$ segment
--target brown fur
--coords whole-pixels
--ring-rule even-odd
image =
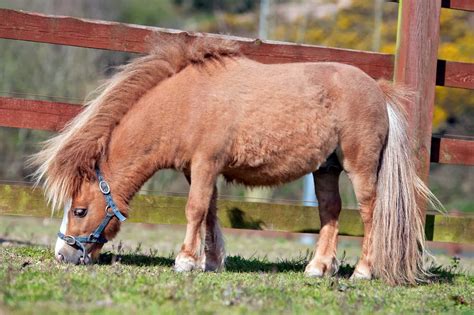
[[[391,121],[387,111],[387,100],[393,93],[386,83],[378,83],[355,67],[336,63],[311,63],[264,65],[239,56],[235,46],[203,38],[191,44],[182,39],[167,43],[163,51],[139,59],[125,68],[93,103],[89,116],[77,118],[64,133],[51,141],[48,148],[37,156],[37,163],[41,165],[37,175],[47,177],[46,189],[53,202],[73,198],[73,206],[87,207],[90,214],[83,219],[70,218],[67,234],[77,235],[92,231],[103,215],[105,204],[96,186],[93,170],[96,163],[100,165],[120,209],[125,213],[130,200],[147,179],[159,169],[172,168],[183,171],[191,185],[186,211],[187,225],[186,236],[174,268],[179,271],[220,269],[223,262],[223,246],[215,213],[216,190],[215,183],[221,173],[227,180],[249,185],[276,185],[290,181],[310,172],[316,176],[316,192],[321,203],[321,235],[315,254],[306,271],[309,275],[319,276],[333,272],[337,268],[336,253],[338,216],[340,211],[340,199],[337,184],[339,173],[345,169],[353,183],[365,229],[362,257],[357,266],[354,277],[370,278],[376,265],[376,274],[390,283],[413,283],[420,269],[410,260],[401,263],[409,275],[394,274],[388,266],[375,263],[376,256],[386,253],[372,253],[372,237],[383,237],[383,231],[377,230],[378,235],[373,235],[374,204],[386,201],[377,199],[378,171],[387,141]],[[113,238],[118,230],[118,221],[114,220],[104,233],[107,238]],[[415,183],[404,179],[403,184],[413,189]],[[412,213],[417,204],[403,210]],[[395,221],[400,211],[393,208]],[[402,163],[399,167],[403,169],[412,165]]]

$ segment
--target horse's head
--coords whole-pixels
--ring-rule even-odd
[[[118,233],[120,226],[120,221],[126,220],[112,198],[109,185],[102,177],[99,171],[97,170],[98,181],[90,181],[84,180],[80,188],[70,201],[65,204],[64,211],[64,215],[55,248],[55,256],[58,261],[76,264],[85,264],[90,263],[98,257],[101,249],[105,242],[112,239]]]

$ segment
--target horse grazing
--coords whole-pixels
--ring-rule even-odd
[[[400,105],[407,92],[384,81],[376,81],[357,68],[339,63],[303,63],[266,65],[245,58],[234,43],[203,37],[192,39],[178,38],[163,40],[147,55],[134,60],[103,85],[98,95],[59,135],[45,143],[44,149],[32,158],[38,169],[35,174],[38,181],[44,180],[45,193],[54,208],[64,204],[64,216],[55,250],[57,260],[72,263],[88,263],[97,258],[104,243],[118,233],[121,221],[125,220],[131,198],[157,170],[169,168],[181,171],[191,185],[186,208],[186,235],[174,267],[176,271],[204,270],[213,271],[223,269],[225,254],[221,232],[216,214],[216,178],[222,174],[226,180],[250,186],[278,185],[294,180],[313,171],[322,227],[314,255],[304,271],[307,275],[317,277],[333,274],[337,268],[336,249],[341,201],[338,189],[338,177],[343,170],[350,176],[359,205],[365,231],[362,254],[352,277],[367,279],[377,276],[391,284],[413,284],[426,275],[423,265],[424,237],[423,221],[419,213],[418,202],[432,195],[416,174],[404,113]]]

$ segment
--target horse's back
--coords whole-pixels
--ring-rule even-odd
[[[370,112],[371,103],[375,103],[364,91],[377,94],[377,83],[357,68],[337,63],[310,63],[266,65],[243,58],[229,58],[223,63],[213,63],[203,66],[189,67],[156,87],[156,91],[147,96],[151,100],[156,99],[159,106],[149,105],[148,111],[161,112],[155,115],[142,115],[145,121],[150,116],[160,117],[160,126],[169,130],[173,135],[174,143],[179,143],[179,148],[171,149],[183,162],[196,156],[207,156],[212,159],[218,159],[221,164],[223,174],[230,180],[234,180],[250,185],[270,185],[289,181],[316,170],[338,146],[341,130],[349,130],[351,125],[358,124],[351,119],[364,119],[364,117],[351,117],[351,111]],[[166,104],[159,102],[166,99]]]

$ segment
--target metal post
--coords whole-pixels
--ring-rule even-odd
[[[267,39],[268,37],[268,18],[269,14],[270,0],[261,0],[260,3],[259,27],[259,34],[258,32],[259,39]]]
[[[383,4],[385,0],[374,0],[374,31],[372,41],[372,51],[380,51],[381,41],[382,22],[383,18]]]
[[[304,185],[303,204],[306,206],[317,206],[317,200],[315,194],[315,188],[314,183],[313,176],[311,173],[304,176]]]

